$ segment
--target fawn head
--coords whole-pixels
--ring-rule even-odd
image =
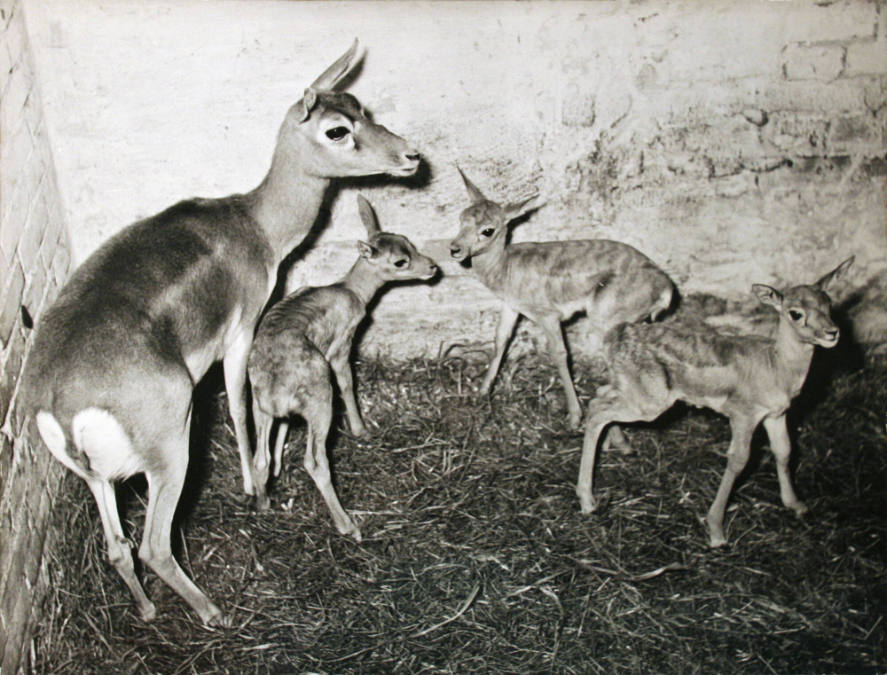
[[[431,280],[439,270],[433,260],[419,253],[410,240],[401,235],[385,232],[380,229],[375,213],[370,203],[362,195],[358,195],[357,200],[361,219],[368,233],[368,242],[358,241],[358,248],[361,258],[372,267],[377,276],[384,281],[413,280]]]
[[[769,286],[762,284],[753,285],[752,290],[762,303],[773,306],[780,313],[780,320],[788,323],[802,342],[829,348],[833,347],[837,344],[840,333],[839,329],[830,317],[831,301],[826,289],[832,282],[842,277],[855,259],[851,257],[812,285],[800,285],[789,288],[781,292]]]
[[[334,87],[342,81],[361,59],[356,39],[350,49],[325,70],[305,91],[303,97],[290,108],[284,121],[278,142],[278,152],[295,154],[306,173],[322,178],[351,177],[385,174],[401,177],[414,175],[420,164],[420,155],[404,139],[371,120],[356,97],[347,93],[333,92]]]
[[[496,243],[502,242],[503,247],[509,223],[528,211],[532,203],[537,199],[538,194],[503,206],[486,198],[478,188],[457,167],[472,201],[471,205],[460,213],[460,231],[450,244],[451,256],[457,260],[462,261],[486,251]]]

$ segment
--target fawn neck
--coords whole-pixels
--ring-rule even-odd
[[[342,282],[343,286],[354,293],[361,301],[366,306],[378,291],[387,281],[380,277],[374,268],[362,258],[359,258],[346,275]]]
[[[494,291],[502,290],[506,281],[506,269],[508,253],[504,235],[483,251],[472,256],[471,261],[472,269],[488,288]]]
[[[310,175],[303,168],[299,149],[285,142],[282,131],[274,152],[270,169],[260,185],[251,192],[251,214],[266,235],[278,264],[297,245],[302,241],[317,219],[330,179]]]
[[[776,335],[770,350],[772,364],[785,383],[791,390],[793,395],[800,391],[808,372],[815,348],[814,345],[801,341],[789,322],[780,318],[776,331]]]

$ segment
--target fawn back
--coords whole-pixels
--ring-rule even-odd
[[[802,516],[808,509],[795,495],[788,469],[790,445],[785,419],[792,400],[802,389],[816,345],[829,349],[837,344],[840,332],[830,316],[831,304],[825,289],[852,265],[852,257],[811,285],[794,286],[783,291],[758,283],[752,289],[760,301],[777,309],[780,317],[775,336],[725,335],[704,324],[621,324],[605,337],[605,353],[611,380],[589,404],[581,465],[577,489],[584,513],[597,508],[592,492],[594,457],[601,432],[612,422],[652,421],[678,400],[719,411],[730,419],[732,434],[726,471],[707,518],[712,547],[724,544],[723,520],[726,503],[736,477],[746,464],[753,431],[763,421],[775,456],[783,504]]]

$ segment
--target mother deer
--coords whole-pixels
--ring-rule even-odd
[[[384,174],[407,177],[418,171],[419,155],[400,137],[368,119],[355,96],[331,91],[359,61],[356,40],[350,50],[333,63],[289,110],[281,127],[268,174],[255,190],[218,199],[188,199],[124,229],[96,251],[77,270],[39,323],[23,379],[22,414],[32,417],[47,448],[62,464],[86,481],[97,501],[110,559],[133,594],[143,620],[151,620],[157,613],[136,575],[130,545],[122,531],[113,482],[143,472],[148,481],[148,502],[139,557],[190,605],[206,624],[227,624],[221,611],[184,573],[171,553],[171,526],[187,471],[193,388],[214,361],[223,360],[226,390],[239,448],[245,492],[254,493],[245,391],[246,365],[256,323],[276,283],[278,266],[286,255],[305,238],[316,219],[332,178]]]

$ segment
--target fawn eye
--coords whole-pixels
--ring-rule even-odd
[[[792,320],[796,322],[800,321],[803,317],[803,313],[799,311],[795,310],[789,310],[789,315]]]
[[[406,266],[408,262],[407,260],[403,259],[399,259],[394,262],[394,266],[398,268],[402,268]]]
[[[495,232],[494,228],[486,228],[481,231],[482,236],[487,237],[491,237],[494,233]]]
[[[337,126],[326,130],[325,134],[328,138],[334,141],[339,141],[346,137],[350,132],[349,128],[342,126]]]

